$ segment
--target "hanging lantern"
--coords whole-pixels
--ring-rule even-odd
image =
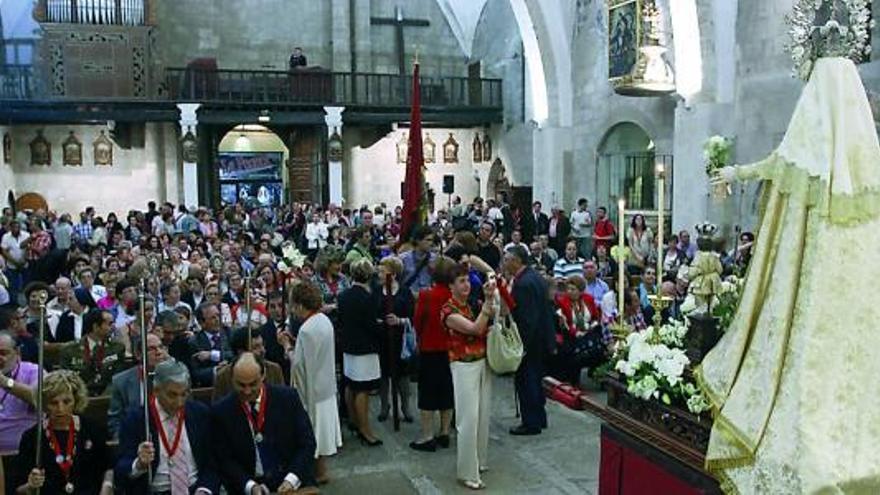
[[[661,27],[662,17],[658,8],[653,0],[611,0],[609,7],[609,78],[616,93],[627,96],[661,96],[676,91],[673,69],[666,59],[667,47],[663,45],[663,40]]]
[[[328,157],[329,161],[334,162],[341,162],[343,157],[343,145],[342,140],[337,128],[334,128],[334,132],[330,137],[328,141]]]

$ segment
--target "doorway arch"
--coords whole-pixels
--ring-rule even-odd
[[[606,206],[612,216],[616,216],[616,208],[612,208],[620,198],[625,198],[627,210],[648,211],[656,209],[654,170],[656,156],[654,142],[646,131],[634,122],[621,122],[612,126],[606,133],[598,149],[597,206]]]
[[[265,206],[276,206],[289,201],[289,174],[287,168],[290,152],[282,138],[272,130],[260,125],[242,124],[234,127],[223,136],[217,146],[217,161],[219,180],[219,195],[221,203],[226,205],[244,202],[248,205]]]

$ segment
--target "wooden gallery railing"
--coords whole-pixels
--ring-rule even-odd
[[[166,82],[170,99],[180,101],[199,101],[225,103],[328,104],[381,107],[408,107],[411,103],[412,77],[389,74],[351,73],[310,70],[294,71],[248,70],[225,70],[192,66],[188,68],[166,68]],[[423,105],[462,108],[500,109],[502,105],[502,84],[500,79],[473,79],[462,77],[421,77]]]

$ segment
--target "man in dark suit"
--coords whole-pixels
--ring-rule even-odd
[[[110,386],[110,402],[107,416],[109,435],[113,439],[117,438],[121,422],[131,409],[143,405],[143,393],[144,373],[139,365],[116,374],[112,378]],[[158,335],[151,333],[147,335],[147,371],[148,377],[154,370],[156,365],[169,358]],[[134,342],[133,351],[137,362],[141,364],[141,347],[139,342]]]
[[[548,222],[548,231],[549,245],[558,253],[563,253],[571,233],[571,224],[564,211],[557,207],[553,207],[551,211],[551,216]]]
[[[316,443],[309,418],[295,389],[265,384],[265,369],[263,363],[249,351],[237,357],[233,365],[233,383],[236,393],[229,395],[214,405],[212,411],[212,433],[215,451],[224,453],[218,460],[222,482],[229,493],[244,494],[268,493],[291,494],[302,488],[315,486],[314,467]]]
[[[284,372],[284,377],[289,378],[289,372],[290,364],[282,346],[279,342],[278,338],[278,334],[282,332],[290,332],[289,324],[285,315],[284,294],[278,290],[269,294],[267,303],[268,321],[260,328],[259,333],[262,337],[263,344],[265,349],[265,359],[280,366]]]
[[[539,201],[535,201],[531,212],[526,216],[524,228],[524,235],[526,242],[530,242],[540,235],[546,235],[549,231],[549,219],[546,214],[542,212],[542,203]]]
[[[197,401],[189,400],[190,386],[190,376],[184,364],[174,360],[168,360],[156,366],[154,380],[154,397],[150,402],[151,440],[145,442],[144,417],[144,408],[133,408],[122,423],[119,438],[119,457],[115,467],[115,482],[125,493],[133,495],[189,493],[195,495],[210,495],[219,493],[220,485],[216,469],[215,458],[212,451],[210,412],[208,407]],[[148,487],[147,471],[151,466],[153,475],[152,484]],[[183,428],[178,440],[177,430]]]
[[[307,67],[307,57],[305,56],[301,47],[295,47],[289,59],[289,67],[291,71]]]
[[[199,274],[190,274],[186,281],[186,290],[181,297],[181,301],[187,304],[191,308],[196,308],[203,302],[205,302],[204,285],[204,278]]]
[[[545,398],[542,386],[544,357],[552,345],[554,337],[552,321],[553,312],[549,306],[547,287],[543,279],[535,270],[528,266],[529,255],[522,247],[514,247],[504,254],[503,264],[505,272],[514,279],[512,294],[514,301],[512,315],[518,327],[523,343],[525,354],[515,377],[516,392],[520,401],[522,417],[522,424],[509,430],[512,435],[537,435],[547,426],[545,406]]]
[[[190,344],[192,352],[191,367],[195,386],[213,386],[215,369],[221,364],[229,361],[234,357],[229,344],[229,331],[221,326],[220,313],[218,306],[211,303],[204,303],[196,309],[196,316],[201,329],[193,338]]]

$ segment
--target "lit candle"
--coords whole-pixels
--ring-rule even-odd
[[[619,210],[618,217],[618,259],[616,260],[618,264],[618,282],[617,286],[618,298],[618,312],[621,325],[624,323],[624,284],[626,257],[625,254],[625,198],[619,198],[618,203]]]
[[[658,218],[657,237],[658,245],[657,268],[656,277],[657,275],[656,291],[659,296],[660,293],[660,287],[663,276],[663,263],[665,255],[664,248],[664,229],[665,171],[663,163],[657,163],[656,168],[658,179]]]

